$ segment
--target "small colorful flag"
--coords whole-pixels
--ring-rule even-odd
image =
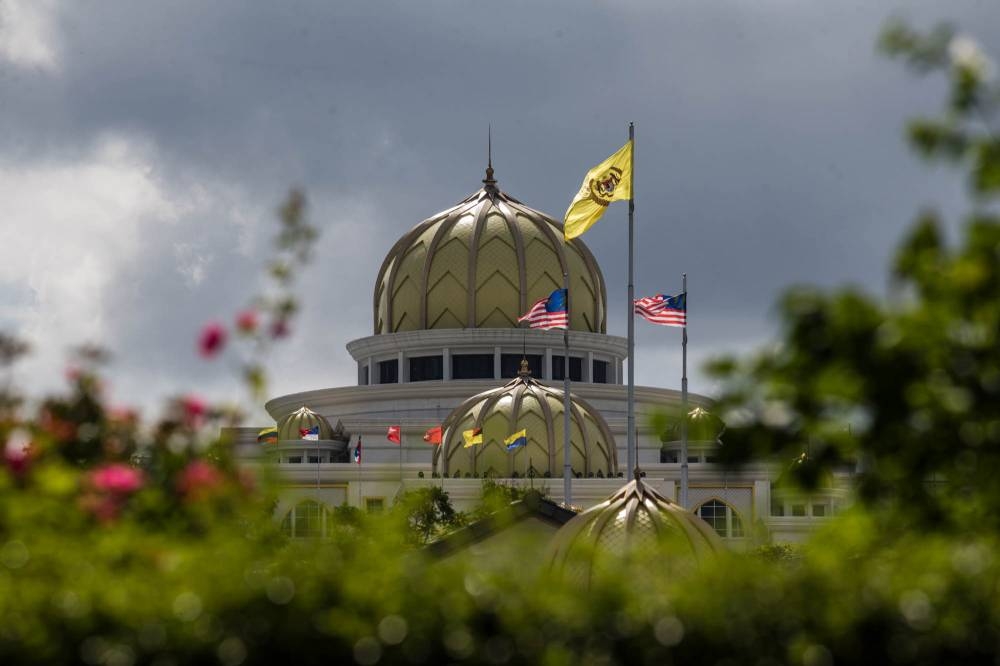
[[[395,425],[397,426],[389,426],[387,432],[387,440],[393,443],[397,444],[401,444],[401,426]]]
[[[315,425],[310,428],[299,428],[300,438],[303,440],[319,441],[319,426]]]
[[[463,430],[464,448],[468,448],[483,443],[482,428],[476,428],[464,431]]]
[[[563,289],[556,289],[548,297],[538,300],[529,311],[519,318],[518,322],[527,321],[530,328],[552,329],[569,327],[569,317],[567,303],[567,291]]]
[[[511,451],[517,448],[526,446],[527,442],[526,429],[522,429],[522,430],[511,435],[504,440],[507,450]]]
[[[438,445],[442,443],[442,426],[437,426],[431,428],[426,431],[423,437],[423,441],[431,444]]]
[[[362,439],[360,435],[357,444],[354,451],[354,462],[359,465],[361,464],[362,454]]]
[[[588,171],[581,187],[571,203],[564,217],[564,239],[569,240],[583,234],[601,218],[610,203],[614,201],[630,199],[632,195],[632,156],[633,142],[630,140],[619,150],[600,164]]]
[[[686,327],[686,292],[675,296],[668,296],[661,294],[651,297],[640,298],[634,301],[634,312],[654,324],[677,327]]]
[[[277,444],[278,440],[278,432],[276,427],[270,427],[259,431],[257,438],[258,443],[261,444],[270,445]]]

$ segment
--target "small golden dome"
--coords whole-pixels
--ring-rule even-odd
[[[564,243],[561,223],[525,205],[497,188],[490,168],[482,188],[457,205],[423,221],[397,241],[384,260],[377,278],[374,295],[374,330],[376,334],[426,329],[479,328],[517,328],[517,318],[526,312],[532,303],[563,286],[563,271],[568,267],[570,277],[569,298],[572,330],[606,333],[606,287],[596,260],[580,238]]]
[[[277,424],[278,436],[279,441],[287,441],[304,439],[303,432],[318,426],[318,440],[330,440],[349,439],[349,434],[345,433],[342,423],[338,421],[336,429],[332,427],[326,418],[307,407],[304,406],[286,416]]]
[[[594,571],[602,567],[620,565],[621,558],[636,555],[668,555],[676,560],[673,564],[683,565],[685,559],[690,563],[726,549],[716,532],[699,517],[659,493],[642,481],[637,469],[636,477],[604,501],[577,515],[556,533],[550,551],[550,562],[552,566],[588,584]]]
[[[472,476],[523,477],[532,474],[539,476],[561,476],[563,464],[563,430],[564,424],[563,391],[547,386],[531,378],[527,363],[523,360],[519,376],[503,386],[476,395],[464,401],[444,420],[442,444],[436,454],[435,469],[445,476]],[[613,477],[617,472],[616,442],[601,414],[583,399],[571,394],[570,440],[571,448],[571,464],[574,472],[586,476]],[[526,431],[527,445],[508,452],[503,440],[522,430]],[[482,429],[483,443],[465,448],[463,431]]]

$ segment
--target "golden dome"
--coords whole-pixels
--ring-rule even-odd
[[[725,547],[716,532],[702,519],[659,493],[642,481],[637,469],[635,478],[604,501],[579,514],[563,526],[554,537],[549,556],[552,566],[585,583],[589,583],[594,571],[607,567],[609,571],[620,564],[623,557],[638,556],[655,558],[665,566],[685,567],[704,557],[723,551]],[[661,559],[668,554],[672,560]]]
[[[318,426],[318,440],[348,439],[349,435],[345,433],[342,423],[338,421],[336,429],[332,427],[326,418],[307,407],[304,406],[284,417],[277,425],[279,441],[289,441],[303,439],[302,432]]]
[[[520,375],[502,387],[478,394],[461,403],[444,421],[442,443],[436,455],[435,469],[445,476],[471,476],[524,477],[531,472],[538,476],[561,476],[563,464],[563,430],[564,424],[563,391],[543,385],[532,378],[526,361],[522,361]],[[600,413],[584,400],[571,394],[571,464],[574,472],[586,476],[614,476],[618,470],[614,438]],[[508,452],[504,443],[506,437],[526,429],[527,445]],[[482,429],[483,443],[464,448],[463,431]]]
[[[397,241],[384,260],[377,279],[374,294],[374,332],[378,334],[425,329],[480,328],[517,328],[517,318],[528,310],[531,304],[563,286],[563,271],[568,265],[571,329],[606,333],[606,289],[602,274],[590,250],[578,239],[564,243],[561,223],[498,190],[490,167],[482,188],[457,205],[424,220]]]

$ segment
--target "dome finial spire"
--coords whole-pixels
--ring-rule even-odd
[[[486,171],[486,177],[482,182],[488,186],[492,186],[495,185],[494,172],[492,165],[491,127],[491,122],[488,126],[488,165]]]

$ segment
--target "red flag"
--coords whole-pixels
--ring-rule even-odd
[[[400,426],[396,425],[397,426],[389,426],[387,433],[387,440],[396,444],[401,444],[401,435]]]
[[[429,429],[424,433],[423,440],[426,442],[435,445],[440,445],[442,442],[442,426],[437,426]]]

